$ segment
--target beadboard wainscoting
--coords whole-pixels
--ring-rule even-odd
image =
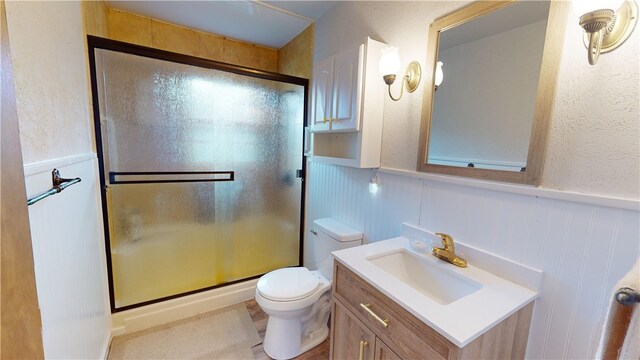
[[[535,191],[525,190],[524,194],[480,188],[416,177],[393,174],[383,171],[377,171],[380,188],[376,194],[369,193],[368,184],[372,171],[330,165],[309,161],[308,168],[306,230],[313,220],[322,217],[332,217],[364,233],[365,243],[373,242],[401,235],[403,221],[428,230],[445,232],[462,242],[543,271],[544,278],[540,295],[536,302],[527,352],[527,359],[580,359],[593,358],[613,286],[629,269],[640,254],[640,214],[635,206],[620,207],[592,204],[588,201],[573,201],[551,196],[547,197],[534,195]],[[590,202],[602,203],[602,197]]]
[[[52,188],[51,171],[56,167],[64,178],[80,177],[82,181],[29,207],[29,212],[38,300],[41,309],[43,341],[45,357],[52,359],[105,359],[110,339],[111,325],[106,271],[103,229],[96,154],[90,153],[29,164],[25,166],[26,187],[29,198]]]

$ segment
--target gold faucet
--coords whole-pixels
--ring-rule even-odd
[[[443,248],[434,247],[432,251],[433,255],[454,265],[460,267],[467,267],[467,261],[462,258],[458,257],[455,253],[454,244],[454,240],[450,235],[442,233],[435,233],[442,238]]]

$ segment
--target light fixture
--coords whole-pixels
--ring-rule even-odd
[[[441,84],[443,80],[444,75],[443,72],[443,63],[442,61],[438,61],[436,65],[435,74],[435,82],[434,80],[435,86],[435,87],[436,92],[438,88]]]
[[[394,82],[397,74],[400,68],[400,60],[398,54],[398,49],[394,47],[388,47],[383,49],[379,65],[379,69],[384,81],[387,85],[389,95],[392,100],[397,101],[401,99],[405,86],[409,93],[414,92],[418,87],[421,77],[421,68],[419,63],[415,61],[409,63],[402,81],[400,96],[396,99],[391,93],[391,86]]]
[[[585,30],[584,41],[588,51],[588,60],[591,65],[596,64],[600,54],[612,51],[621,45],[630,36],[634,29],[637,21],[638,9],[636,2],[632,0],[573,0],[573,7],[576,14],[580,16],[579,25]]]
[[[369,192],[374,195],[378,192],[379,188],[379,182],[377,174],[377,171],[374,175],[373,172],[373,168],[372,171],[372,177],[370,178],[369,185]]]

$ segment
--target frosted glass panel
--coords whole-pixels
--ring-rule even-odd
[[[107,196],[114,293],[117,308],[252,277],[280,267],[299,265],[301,182],[295,175],[302,165],[304,86],[296,85],[99,49],[96,52],[105,179],[108,185]],[[118,173],[118,180],[125,180],[130,172],[194,172],[199,171],[234,171],[234,181],[118,184],[109,182],[109,173]],[[192,179],[198,175],[176,175],[175,179]],[[174,175],[161,175],[165,180]]]

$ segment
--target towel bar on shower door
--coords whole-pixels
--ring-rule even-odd
[[[111,171],[109,174],[109,184],[136,184],[169,183],[182,183],[205,182],[223,182],[235,180],[235,171],[185,171],[177,172],[173,171],[169,172],[117,172]]]

